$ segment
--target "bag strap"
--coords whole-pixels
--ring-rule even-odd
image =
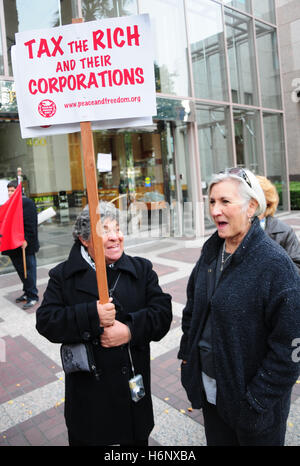
[[[133,373],[133,377],[135,377],[135,373],[132,357],[130,347],[130,343],[128,343],[128,352],[131,365],[132,373]]]

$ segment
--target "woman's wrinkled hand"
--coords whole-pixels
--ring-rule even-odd
[[[105,327],[103,332],[100,337],[101,345],[107,348],[111,347],[120,346],[129,342],[131,338],[131,333],[129,327],[125,324],[122,323],[115,319],[113,326]]]
[[[112,298],[109,298],[109,302],[101,305],[99,301],[97,301],[97,309],[100,321],[100,326],[105,328],[106,327],[112,326],[114,324],[115,320],[116,313],[115,306],[112,302]]]

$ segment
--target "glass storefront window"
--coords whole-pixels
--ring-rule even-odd
[[[231,128],[229,107],[219,106],[197,105],[196,109],[198,133],[198,141],[200,158],[202,190],[204,202],[204,219],[206,227],[211,225],[211,219],[209,214],[208,195],[208,187],[212,174],[217,173],[225,168],[233,165]]]
[[[94,131],[95,152],[100,154],[105,153],[112,154],[112,171],[107,173],[99,173],[98,183],[99,195],[108,200],[127,193],[129,202],[136,199],[143,202],[150,202],[165,201],[170,204],[177,199],[174,154],[175,138],[181,149],[181,156],[185,153],[185,124],[179,124],[161,121],[156,124],[157,129],[152,132],[141,131]],[[186,197],[188,197],[187,178],[184,157],[180,162],[183,181],[185,185]]]
[[[251,12],[250,7],[250,0],[223,0],[224,4],[231,6],[238,9],[249,13]]]
[[[132,131],[94,131],[94,137],[95,153],[112,153],[112,172],[98,173],[98,190],[100,199],[108,201],[114,201],[121,210],[126,211],[133,219],[138,217],[142,227],[148,229],[148,219],[155,223],[159,216],[164,217],[163,222],[169,235],[171,227],[181,231],[182,217],[182,208],[177,204],[190,201],[190,181],[187,161],[189,152],[188,147],[187,124],[179,122],[159,121],[152,132],[141,129]],[[132,219],[129,217],[128,234],[132,233]]]
[[[268,108],[282,109],[282,105],[280,83],[280,76],[279,61],[277,45],[277,35],[275,29],[256,20],[256,38],[260,80],[261,86],[262,106]]]
[[[7,42],[7,49],[9,69],[9,74],[12,75],[11,58],[11,48],[15,43],[15,33],[27,30],[49,28],[59,26],[63,24],[67,24],[72,22],[72,18],[77,16],[76,4],[75,4],[74,0],[66,0],[62,2],[59,0],[47,0],[47,2],[43,2],[39,0],[18,0],[14,1],[8,0],[4,0],[4,11]]]
[[[263,114],[264,136],[266,159],[266,176],[275,184],[280,196],[280,201],[279,208],[287,210],[288,204],[288,198],[286,174],[285,153],[284,133],[283,126],[283,118],[281,114],[266,113]]]
[[[0,117],[10,117],[17,114],[17,107],[16,96],[15,85],[14,81],[0,80]]]
[[[230,126],[230,122],[229,107],[217,106],[197,105],[196,111],[197,119],[198,133],[199,149],[201,165],[201,172],[203,189],[203,193],[206,194],[207,184],[213,173],[217,173],[227,167],[233,165],[232,148],[232,142]]]
[[[61,23],[62,25],[71,24],[73,18],[78,18],[79,16],[78,5],[78,1],[76,0],[63,0],[65,1],[60,1],[60,13]]]
[[[18,122],[1,121],[0,126],[0,147],[6,147],[0,154],[0,170],[1,196],[6,192],[6,186],[8,181],[16,178],[18,168],[22,169],[23,177],[22,184],[26,195],[34,200],[39,212],[49,207],[53,207],[56,211],[55,217],[39,226],[39,236],[41,247],[37,257],[39,265],[62,260],[67,256],[72,238],[72,230],[76,216],[82,208],[81,202],[83,190],[82,163],[80,147],[80,133],[22,139]],[[2,270],[0,266],[0,274],[15,270],[9,262]],[[0,204],[6,201],[1,199]]]
[[[213,2],[206,0],[189,0],[186,2],[187,8],[187,19],[192,62],[195,96],[198,98],[202,98],[214,100],[228,100],[225,59],[224,44],[224,34],[221,10],[221,6]]]
[[[91,21],[99,19],[114,17],[127,16],[137,14],[137,0],[108,0],[104,1],[98,0],[82,0],[82,10],[84,21]]]
[[[148,13],[150,18],[154,43],[154,60],[156,87],[157,92],[161,93],[184,96],[190,95],[190,88],[187,57],[187,44],[185,22],[184,15],[183,0],[144,0],[140,0],[140,13]]]
[[[178,121],[182,121],[186,122],[195,121],[195,116],[194,103],[189,100],[182,100],[162,98],[157,98],[156,103],[157,101],[157,117],[159,120]]]
[[[250,105],[258,105],[257,89],[256,70],[254,48],[254,43],[252,21],[248,16],[240,14],[228,8],[225,8],[225,18],[230,75],[232,100],[235,103]]]
[[[0,25],[0,75],[4,75],[4,68],[3,51],[2,40],[2,36],[1,23]]]
[[[188,140],[188,125],[185,123],[176,122],[173,126],[174,148],[176,155],[175,159],[176,163],[176,169],[174,174],[178,179],[178,190],[177,194],[176,199],[183,203],[192,201],[192,197],[191,188],[192,185],[190,169],[190,161],[189,156],[190,154]]]
[[[257,17],[274,24],[275,22],[275,4],[274,0],[252,0],[253,4],[253,15]]]
[[[237,165],[249,168],[252,172],[259,174],[263,173],[263,161],[260,156],[262,152],[262,145],[260,125],[260,117],[258,111],[236,108],[233,109],[235,133],[235,141]]]
[[[128,201],[135,199],[153,201],[163,200],[170,201],[164,197],[164,188],[162,156],[160,137],[159,133],[141,132],[95,131],[94,134],[95,153],[107,153],[112,154],[112,171],[105,173],[99,173],[98,183],[99,195],[106,200],[110,200],[123,194],[128,193]]]

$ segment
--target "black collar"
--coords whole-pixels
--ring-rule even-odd
[[[240,263],[244,259],[245,255],[250,253],[257,247],[257,243],[265,236],[265,234],[260,225],[259,217],[255,217],[250,228],[245,237],[234,253],[232,257],[232,262],[236,264]],[[205,262],[209,264],[216,259],[220,249],[224,241],[223,239],[219,237],[217,230],[207,241],[203,247],[204,258]]]
[[[113,265],[112,269],[115,270],[123,271],[131,273],[135,278],[138,278],[137,272],[135,267],[129,255],[128,257],[123,251],[123,253],[119,260],[116,261]]]
[[[65,264],[64,271],[65,278],[68,278],[74,274],[86,270],[86,271],[93,270],[92,268],[86,261],[82,256],[80,251],[81,243],[78,241],[76,241],[73,246],[71,250],[68,258]],[[125,271],[130,273],[136,278],[138,278],[137,272],[132,259],[123,252],[123,253],[119,260],[114,263],[113,269],[116,270]]]

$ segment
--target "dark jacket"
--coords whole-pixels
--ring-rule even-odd
[[[202,408],[204,398],[198,344],[207,313],[211,311],[212,342],[217,388],[217,409],[224,421],[235,429],[258,433],[270,428],[277,422],[285,422],[289,410],[291,389],[299,374],[299,363],[292,361],[293,340],[300,337],[300,278],[296,268],[284,250],[266,235],[259,224],[256,218],[248,233],[233,255],[229,264],[220,278],[217,288],[209,300],[218,253],[223,243],[216,231],[203,246],[202,253],[189,279],[187,290],[187,303],[183,313],[182,324],[183,334],[178,355],[180,359],[187,360],[187,364],[182,366],[182,383],[194,408]]]
[[[300,243],[294,231],[291,226],[283,222],[276,217],[268,216],[266,220],[265,232],[274,240],[282,246],[286,251],[300,271]]]
[[[27,255],[32,255],[39,251],[38,230],[38,226],[37,211],[36,206],[33,200],[24,196],[22,198],[23,211],[24,233],[25,240],[27,241],[27,246],[25,250]],[[22,248],[21,247],[11,250],[3,251],[2,254],[7,255],[11,257],[13,256],[22,255]]]
[[[115,264],[113,269],[107,268],[109,288],[113,287],[117,274],[121,272],[116,288],[113,294],[116,307],[118,320],[129,324],[132,335],[130,344],[135,373],[143,376],[146,396],[137,402],[131,400],[128,382],[132,375],[127,345],[104,349],[100,344],[100,324],[96,306],[98,295],[95,272],[81,256],[79,243],[75,243],[70,253],[68,260],[60,264],[50,271],[50,279],[41,305],[37,312],[37,329],[41,334],[54,343],[66,343],[91,342],[98,371],[101,375],[98,382],[91,373],[83,372],[66,375],[65,396],[65,414],[67,426],[75,437],[85,442],[105,445],[123,443],[130,443],[137,439],[142,440],[148,437],[154,425],[152,404],[150,392],[150,342],[160,340],[168,332],[172,317],[170,295],[163,293],[158,283],[158,279],[150,261],[142,258],[123,255]]]

